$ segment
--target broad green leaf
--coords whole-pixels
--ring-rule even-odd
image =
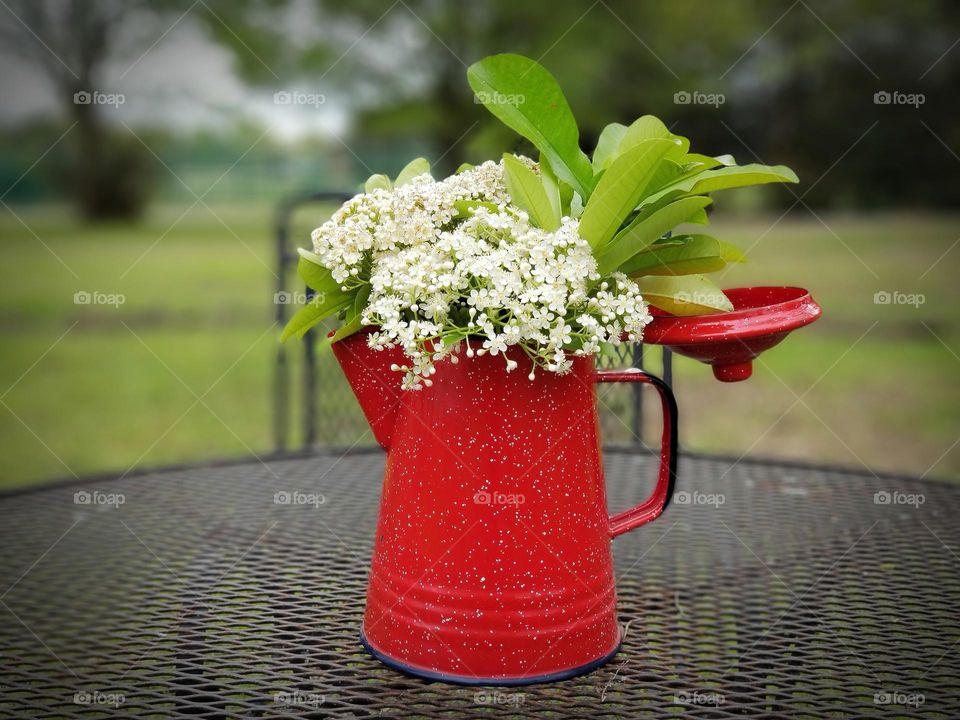
[[[725,189],[777,182],[798,183],[797,176],[787,166],[767,166],[756,164],[750,164],[743,166],[722,167],[697,173],[665,187],[644,199],[645,204],[652,202],[669,193],[679,193],[694,195]]]
[[[314,253],[298,247],[300,258],[298,262],[298,273],[301,279],[311,288],[318,293],[332,293],[341,292],[340,286],[333,277],[330,271],[320,263],[319,257]]]
[[[500,208],[495,204],[487,201],[471,200],[463,200],[459,201],[455,201],[453,205],[457,212],[456,218],[464,218],[472,216],[477,208],[484,208],[493,213],[500,213]]]
[[[697,224],[701,225],[705,225],[709,224],[709,217],[705,209],[703,209],[696,212],[696,213],[686,220],[687,223]]]
[[[300,308],[288,322],[281,334],[281,342],[293,336],[301,338],[312,328],[327,318],[339,312],[349,306],[353,299],[353,294],[341,293],[337,295],[328,294],[318,295],[312,300]]]
[[[447,334],[441,339],[442,347],[447,348],[455,346],[466,338],[470,336],[470,332],[452,332],[454,333]]]
[[[644,189],[643,196],[650,194],[682,178],[684,174],[683,166],[669,159],[665,158],[658,165],[653,175]]]
[[[361,318],[366,306],[371,290],[371,285],[364,285],[357,292],[352,304],[348,305],[348,311],[343,325],[330,336],[323,338],[317,348],[317,352],[324,349],[329,345],[353,334],[362,329],[363,325]]]
[[[369,177],[364,186],[364,191],[368,193],[372,192],[376,189],[383,189],[388,191],[392,189],[392,183],[389,177],[384,174],[376,174]]]
[[[722,240],[718,240],[721,251],[721,257],[729,263],[747,263],[747,256],[736,246],[728,242]]]
[[[551,232],[559,227],[560,216],[554,210],[540,177],[525,164],[513,155],[507,153],[503,155],[504,167],[504,180],[508,191],[515,205],[527,212],[534,225]]]
[[[430,173],[430,163],[424,158],[420,157],[413,160],[406,165],[400,172],[394,182],[394,187],[400,187],[406,184],[412,179],[421,175]]]
[[[623,267],[623,272],[633,277],[652,275],[688,275],[711,272],[721,269],[727,264],[722,257],[720,243],[714,238],[707,235],[686,235],[674,239],[683,241],[678,245],[662,246],[658,245],[634,256]]]
[[[623,137],[627,130],[626,126],[620,123],[611,123],[604,127],[600,134],[592,159],[594,174],[606,168],[618,153],[618,148]]]
[[[716,158],[696,153],[689,153],[680,159],[680,162],[685,165],[685,171],[696,169],[700,171],[711,169],[725,165],[722,161]]]
[[[579,193],[574,192],[570,200],[570,217],[575,218],[581,218],[584,210],[583,201]]]
[[[469,170],[472,170],[475,166],[470,163],[463,163],[456,169],[455,174],[460,174]]]
[[[618,146],[617,154],[621,154],[627,150],[645,140],[656,139],[667,139],[673,136],[661,120],[651,115],[644,115],[632,123],[625,131]]]
[[[677,315],[683,316],[714,313],[733,310],[733,306],[721,290],[702,274],[689,276],[652,276],[639,278],[637,282],[644,299],[652,305],[664,311]]]
[[[566,208],[564,205],[560,184],[545,157],[541,154],[539,161],[541,183],[552,209],[554,216],[561,219],[569,210],[569,196],[572,192],[568,185],[563,184],[567,189],[568,198]]]
[[[604,276],[616,270],[636,254],[646,250],[663,235],[678,225],[688,221],[690,217],[711,203],[711,199],[704,197],[693,197],[682,199],[648,213],[642,213],[624,229],[616,235],[610,243],[595,253],[597,257],[599,273]]]
[[[593,171],[590,161],[579,147],[579,131],[567,101],[554,77],[543,67],[529,58],[514,54],[500,54],[488,57],[470,66],[467,72],[468,80],[478,99],[489,111],[506,125],[526,138],[546,156],[558,178],[568,183],[584,197],[589,197],[593,184]]]
[[[612,162],[600,179],[581,216],[579,230],[580,234],[594,249],[602,247],[613,237],[621,224],[639,203],[644,189],[655,173],[658,163],[673,144],[670,139],[655,139],[644,141],[620,155]]]
[[[650,115],[646,115],[639,118],[627,128],[619,144],[616,154],[620,154],[646,140],[655,139],[672,139],[675,145],[667,152],[666,157],[676,161],[680,160],[687,152],[689,148],[689,140],[684,137],[672,134],[663,122],[657,117]]]

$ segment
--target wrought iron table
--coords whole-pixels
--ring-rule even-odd
[[[628,634],[619,657],[592,674],[558,684],[513,688],[462,688],[413,679],[386,668],[365,654],[357,640],[384,457],[378,452],[353,452],[148,473],[119,481],[93,480],[6,496],[0,502],[2,717],[394,717],[398,718],[511,717],[960,717],[960,486],[811,467],[695,456],[682,457],[676,502],[659,521],[615,540],[620,615]],[[627,507],[652,484],[653,459],[641,452],[608,450],[605,455],[610,509]]]

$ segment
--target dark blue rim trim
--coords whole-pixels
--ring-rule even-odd
[[[611,660],[620,651],[621,643],[617,644],[613,651],[598,659],[574,668],[554,673],[536,676],[517,678],[480,678],[450,675],[412,667],[395,660],[373,648],[361,630],[360,642],[369,654],[389,667],[415,677],[447,683],[468,686],[498,686],[511,687],[562,681],[591,672]]]

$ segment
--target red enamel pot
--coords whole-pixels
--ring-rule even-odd
[[[508,374],[503,355],[466,356],[465,349],[437,364],[432,386],[417,390],[400,390],[400,375],[388,368],[405,360],[399,349],[376,351],[367,346],[367,332],[334,343],[333,350],[387,458],[361,638],[368,651],[388,665],[414,675],[453,683],[518,685],[562,679],[592,670],[613,657],[621,643],[610,539],[659,517],[672,497],[676,473],[677,405],[664,382],[639,370],[597,372],[590,357],[577,358],[566,376],[539,370],[535,380],[527,379],[532,365],[524,353],[512,347],[507,355],[520,365]],[[653,385],[660,395],[664,416],[660,470],[652,495],[631,510],[608,516],[598,430],[595,385],[602,382],[639,382]]]
[[[644,330],[643,343],[666,345],[677,353],[712,365],[715,378],[725,382],[734,382],[747,379],[752,374],[752,362],[759,354],[781,342],[790,332],[813,322],[823,313],[806,289],[791,287],[749,287],[723,291],[734,306],[734,311],[706,315],[676,316],[651,308],[654,319]]]

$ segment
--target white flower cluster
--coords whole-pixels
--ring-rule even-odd
[[[597,354],[602,343],[620,344],[622,336],[638,340],[650,317],[636,284],[621,273],[600,279],[590,247],[578,234],[578,220],[565,217],[556,232],[533,227],[525,213],[510,206],[500,164],[489,163],[439,182],[425,175],[391,192],[380,190],[355,197],[314,234],[315,250],[337,280],[347,286],[368,280],[372,290],[361,322],[381,328],[369,336],[372,348],[400,346],[411,361],[403,367],[405,389],[430,385],[435,362],[447,357],[456,362],[455,349],[466,343],[466,354],[503,354],[507,372],[517,368],[517,361],[506,355],[507,348],[517,345],[536,365],[561,374],[572,367],[571,355]],[[462,218],[454,203],[464,200],[481,201]]]
[[[505,208],[509,202],[500,164],[488,161],[481,165],[438,182],[425,174],[394,190],[379,189],[357,195],[337,210],[329,221],[313,231],[312,238],[315,252],[319,255],[323,265],[331,270],[334,278],[341,283],[349,283],[350,278],[362,277],[365,270],[369,272],[369,261],[383,253],[431,242],[440,230],[452,222],[457,213],[456,202],[476,200],[492,203]]]

